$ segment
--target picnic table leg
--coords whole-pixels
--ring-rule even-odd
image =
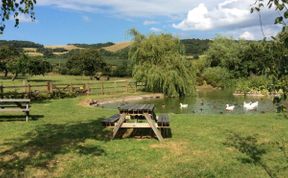
[[[113,140],[116,135],[119,129],[120,129],[126,118],[126,114],[121,114],[120,119],[119,119],[117,123],[116,121],[116,125],[113,130],[113,136],[112,138]]]
[[[158,132],[160,131],[156,128],[155,124],[152,119],[148,113],[145,113],[144,115],[149,124],[154,132],[159,141],[163,141],[163,136],[162,138],[161,132]]]

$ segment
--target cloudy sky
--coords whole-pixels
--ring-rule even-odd
[[[180,38],[194,38],[209,39],[213,38],[218,34],[251,40],[264,38],[260,28],[259,17],[258,13],[250,14],[250,8],[255,0],[169,0],[84,0],[37,0],[36,11],[36,21],[32,22],[27,16],[20,16],[21,23],[18,29],[13,27],[13,21],[8,22],[4,35],[0,36],[0,39],[12,40],[29,40],[44,44],[90,43],[95,43],[111,41],[113,42],[128,41],[130,38],[127,31],[132,28],[136,28],[142,33],[146,34],[151,33],[170,33]],[[280,28],[273,24],[276,12],[266,10],[261,12],[261,16],[265,37],[273,36]]]

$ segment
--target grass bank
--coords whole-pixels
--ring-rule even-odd
[[[104,118],[118,112],[114,109],[102,108],[92,108],[84,107],[79,104],[83,98],[72,98],[74,99],[51,100],[32,104],[32,114],[35,120],[27,122],[17,120],[22,117],[9,116],[0,116],[0,130],[1,134],[0,141],[0,177],[106,177],[262,177],[284,177],[288,175],[288,159],[287,155],[288,141],[288,119],[282,115],[274,114],[253,114],[237,115],[225,114],[221,115],[169,114],[171,121],[172,137],[160,143],[155,139],[139,139],[131,138],[110,140],[111,130],[103,129],[99,122]]]

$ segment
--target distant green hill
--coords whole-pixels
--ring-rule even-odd
[[[42,48],[45,47],[41,44],[36,43],[29,41],[13,40],[0,40],[0,45],[7,45],[12,46],[16,48]]]
[[[209,47],[209,42],[211,42],[211,40],[205,39],[204,40],[200,39],[182,39],[181,42],[185,47],[185,54],[188,56],[198,56],[204,53]]]

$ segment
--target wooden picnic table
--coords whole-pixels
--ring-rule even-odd
[[[155,105],[153,104],[127,104],[119,107],[118,106],[119,114],[112,115],[111,117],[104,120],[102,122],[104,126],[110,126],[114,127],[113,130],[113,138],[115,137],[120,128],[131,128],[135,129],[140,128],[151,128],[160,142],[161,141],[163,140],[161,133],[158,129],[159,128],[165,128],[169,127],[168,115],[161,117],[157,119],[155,112],[154,113]]]
[[[0,112],[16,112],[20,111],[25,113],[26,119],[26,121],[28,121],[30,109],[30,99],[0,99]]]

